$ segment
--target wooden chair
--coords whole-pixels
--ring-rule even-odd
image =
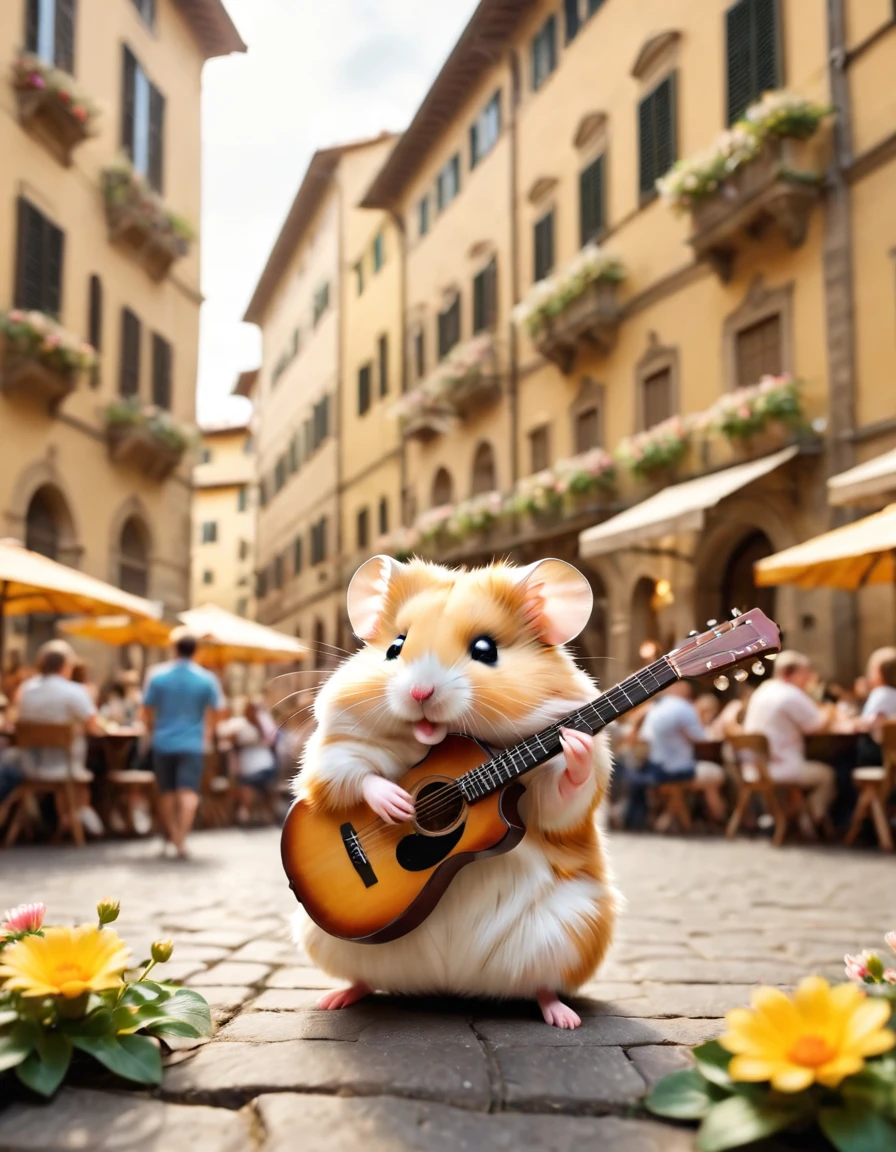
[[[858,792],[858,797],[854,815],[844,841],[848,846],[854,842],[866,819],[871,818],[880,847],[889,853],[895,849],[887,811],[889,796],[896,781],[896,720],[882,724],[881,743],[884,765],[857,768],[851,773]]]
[[[10,847],[16,842],[35,801],[41,796],[52,795],[61,825],[67,825],[76,845],[83,846],[85,842],[84,832],[79,819],[76,790],[77,785],[89,783],[93,776],[85,769],[78,772],[72,758],[73,725],[53,725],[20,723],[15,728],[15,746],[24,751],[31,749],[57,749],[65,753],[67,764],[67,774],[59,779],[47,780],[37,777],[24,779],[10,798],[11,817],[4,842],[5,847]]]
[[[203,826],[215,828],[228,826],[233,823],[234,790],[230,777],[220,774],[221,756],[228,754],[216,751],[206,754],[204,770],[201,785],[201,796],[198,816]]]
[[[142,794],[154,825],[156,812],[157,792],[157,780],[153,770],[128,768],[128,763],[131,750],[131,741],[107,737],[102,740],[102,748],[107,768],[105,778],[106,786],[107,810],[103,815],[108,819],[115,811],[121,815],[128,830],[135,834],[133,805],[131,799]]]
[[[811,839],[816,839],[815,826],[806,804],[807,796],[806,789],[803,785],[773,781],[769,768],[769,746],[766,736],[759,734],[732,735],[728,741],[733,753],[733,763],[738,785],[737,801],[726,830],[726,837],[733,838],[754,795],[760,798],[767,812],[774,820],[775,830],[772,841],[775,846],[780,846],[784,841],[789,824],[793,819],[812,831]]]
[[[653,785],[649,789],[650,794],[655,797],[660,809],[653,822],[654,827],[657,831],[668,832],[676,823],[685,834],[691,832],[693,825],[687,795],[692,790],[690,781],[679,781]],[[634,762],[639,765],[643,765],[648,761],[649,747],[644,741],[636,741],[632,749]]]

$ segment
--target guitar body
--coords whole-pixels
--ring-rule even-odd
[[[524,786],[515,782],[469,806],[452,783],[490,758],[487,750],[473,739],[450,735],[397,782],[414,797],[417,815],[413,824],[385,824],[364,803],[343,811],[316,808],[299,799],[287,814],[280,843],[283,865],[293,891],[309,915],[328,935],[361,943],[383,943],[407,934],[428,916],[460,868],[476,859],[505,853],[517,845],[526,830],[516,808]]]

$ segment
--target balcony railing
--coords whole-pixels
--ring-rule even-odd
[[[16,58],[13,67],[13,84],[15,89],[20,123],[43,142],[63,164],[70,165],[72,153],[77,146],[95,132],[99,109],[79,87],[71,75],[46,63],[35,55],[27,53]]]
[[[48,316],[39,312],[14,309],[0,315],[0,332],[3,338],[4,354],[0,387],[5,394],[20,396],[38,402],[53,412],[76,387],[81,373],[90,370],[96,363],[96,353],[92,347],[64,329]]]
[[[111,460],[140,472],[154,480],[161,481],[167,478],[179,464],[191,441],[191,431],[167,413],[153,406],[144,405],[134,399],[110,405],[104,412],[106,434]]]
[[[102,182],[110,239],[132,250],[154,280],[163,280],[174,262],[188,253],[195,232],[188,222],[170,210],[142,177],[135,173],[128,161],[119,161],[103,169]]]

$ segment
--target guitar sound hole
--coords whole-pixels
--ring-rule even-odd
[[[462,795],[454,782],[438,781],[430,781],[417,790],[415,798],[416,826],[425,833],[436,834],[453,827],[462,816],[464,809],[464,801]]]

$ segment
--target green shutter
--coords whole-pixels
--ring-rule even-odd
[[[70,74],[74,74],[75,58],[75,0],[56,0],[55,7],[55,63],[58,68]]]
[[[755,88],[754,97],[758,98],[766,91],[778,88],[781,83],[779,22],[778,17],[778,0],[753,0],[753,30],[754,36]]]
[[[580,174],[580,243],[582,247],[603,230],[605,222],[604,215],[604,157],[600,156]]]
[[[653,94],[656,150],[655,155],[655,180],[664,176],[675,162],[677,153],[676,142],[676,73],[672,72],[667,78],[658,85]]]
[[[740,0],[726,12],[727,117],[729,125],[738,120],[750,102],[754,92],[752,60],[752,0]]]
[[[649,94],[640,101],[638,108],[639,185],[639,191],[642,198],[653,193],[656,178],[656,167],[654,133],[654,115],[653,94]]]

